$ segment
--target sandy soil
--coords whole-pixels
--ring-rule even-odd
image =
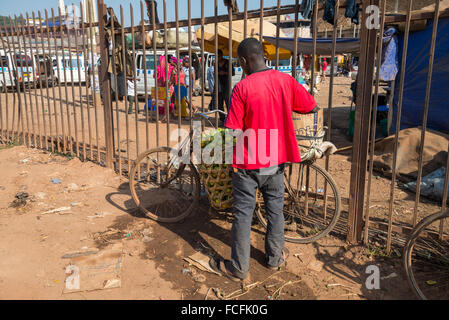
[[[97,164],[22,146],[14,147],[2,146],[0,152],[0,164],[2,175],[0,183],[0,230],[3,239],[0,243],[0,255],[7,258],[0,260],[0,298],[51,299],[205,299],[218,299],[210,288],[218,288],[224,295],[239,290],[239,285],[212,274],[200,272],[182,260],[198,250],[213,250],[226,257],[230,254],[230,230],[232,219],[228,216],[209,216],[207,199],[202,199],[200,208],[180,224],[159,224],[140,215],[130,195],[127,179]],[[253,227],[251,271],[248,284],[268,279],[240,297],[244,299],[266,299],[285,284],[278,299],[391,299],[414,298],[405,279],[400,259],[400,247],[394,248],[392,256],[386,257],[383,251],[386,239],[384,233],[374,233],[369,247],[347,245],[344,240],[350,180],[351,150],[332,156],[329,166],[329,171],[339,186],[343,202],[343,208],[339,231],[314,244],[307,245],[287,244],[291,252],[286,271],[275,275],[263,266],[264,237],[263,230],[256,222]],[[84,148],[74,152],[80,159],[98,161],[95,147],[91,155],[90,143],[96,145],[98,136],[100,152],[104,142],[103,111],[97,96],[97,106],[88,103],[85,89],[79,96],[79,89],[65,91],[63,86],[61,92],[63,99],[59,100],[59,88],[49,89],[48,100],[45,88],[23,94],[27,99],[32,98],[34,117],[28,111],[30,129],[34,120],[35,132],[44,132],[43,118],[49,134],[51,121],[53,135],[57,118],[60,134],[63,120],[68,130],[67,110],[70,114],[72,133]],[[123,243],[122,288],[76,293],[62,294],[68,261],[61,258],[65,253],[87,248],[106,249],[116,243]],[[132,159],[148,147],[155,147],[158,135],[159,145],[167,145],[167,125],[146,120],[146,114],[126,115],[123,100],[113,104],[116,136],[116,147],[124,159]],[[331,119],[331,141],[341,148],[353,144],[347,134],[351,95],[349,78],[336,77],[335,81]],[[378,222],[388,222],[388,199],[385,195],[391,184],[390,180],[374,174],[372,182],[370,214]],[[399,223],[410,223],[413,215],[414,194],[396,188],[393,221]],[[365,288],[366,267],[373,264],[380,266],[381,278],[381,290],[369,290]],[[12,93],[1,95],[4,128],[7,104],[10,129],[13,111],[18,109]],[[315,99],[325,110],[325,121],[328,126],[328,83],[322,85]],[[422,199],[418,217],[438,211],[438,204]],[[30,196],[25,207],[10,207],[18,192],[27,192]],[[72,207],[69,214],[41,214],[46,211],[62,207]],[[122,160],[119,167],[126,176],[127,164]],[[172,121],[168,130],[178,128],[178,121]],[[201,97],[194,97],[194,104],[201,107]],[[52,184],[51,178],[61,179],[61,184]],[[180,125],[187,129],[190,123],[184,120]],[[97,113],[98,131],[96,136],[95,115]],[[208,105],[210,98],[206,94],[204,104]],[[76,118],[77,137],[74,134],[75,122]],[[318,163],[325,168],[325,160]],[[40,103],[36,109],[35,97]],[[41,96],[45,104],[41,109]]]
[[[129,194],[127,181],[119,177],[112,171],[92,163],[55,155],[44,151],[20,146],[0,149],[0,162],[3,175],[0,184],[0,231],[2,238],[0,245],[1,258],[0,267],[0,299],[204,299],[208,292],[208,299],[218,299],[211,288],[218,288],[224,295],[240,290],[240,285],[215,275],[200,271],[186,263],[183,258],[208,247],[226,257],[230,254],[230,237],[231,217],[220,215],[209,216],[207,202],[204,198],[199,209],[181,223],[173,224],[160,224],[139,215]],[[405,280],[399,258],[395,256],[387,258],[376,252],[360,246],[351,247],[334,235],[310,245],[287,244],[291,254],[285,271],[276,274],[263,266],[263,229],[254,223],[252,235],[252,254],[250,278],[244,283],[249,284],[266,280],[243,295],[239,299],[266,299],[283,286],[279,299],[391,299],[414,298]],[[61,258],[64,254],[87,247],[105,250],[115,243],[123,243],[123,259],[121,271],[122,288],[64,294],[65,271],[68,261]],[[373,264],[380,266],[381,276],[381,290],[367,290],[364,284],[367,276],[366,267]],[[9,207],[19,191],[28,193],[29,197],[24,207]],[[71,207],[69,212],[41,214],[46,211],[62,207]],[[53,184],[51,178],[62,180],[60,184]]]

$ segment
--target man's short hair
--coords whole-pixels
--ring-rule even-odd
[[[256,57],[264,57],[264,52],[262,44],[255,38],[247,38],[241,42],[238,48],[238,55],[247,59],[251,57],[255,58]]]

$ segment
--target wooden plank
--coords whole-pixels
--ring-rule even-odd
[[[347,241],[351,243],[357,243],[362,240],[364,209],[365,181],[367,166],[370,125],[372,102],[371,96],[372,92],[374,69],[375,51],[377,35],[377,29],[372,29],[368,30],[365,23],[362,23],[361,46],[360,64],[359,71],[359,81],[357,85],[357,91],[354,134],[352,159],[351,168],[350,197],[348,225],[348,230]],[[366,8],[370,5],[379,5],[379,0],[367,0],[363,2],[363,7],[362,22],[367,20]]]
[[[110,76],[108,72],[108,63],[106,63],[109,59],[109,44],[106,38],[105,29],[104,27],[107,20],[106,6],[104,5],[103,0],[98,0],[99,27],[100,35],[100,44],[101,60],[102,62],[100,68],[100,84],[103,88],[104,120],[105,133],[106,153],[106,167],[113,168],[114,148],[113,142],[114,138],[113,127],[113,115],[111,95],[111,89]]]

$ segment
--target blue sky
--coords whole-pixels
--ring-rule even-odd
[[[33,10],[36,14],[39,9],[43,15],[43,10],[47,9],[51,15],[51,8],[55,8],[55,13],[58,13],[58,0],[0,0],[0,15],[12,16],[15,14],[19,15],[28,12],[30,16]],[[124,7],[125,23],[128,24],[130,20],[125,18],[130,16],[129,12],[129,4],[133,5],[134,11],[135,23],[140,21],[140,0],[104,0],[107,5],[113,7],[118,16],[120,12],[120,4]],[[191,0],[191,12],[192,18],[199,18],[201,15],[201,0]],[[175,21],[175,0],[166,0],[167,10],[167,21]],[[187,6],[188,0],[178,0],[179,10],[179,16],[180,20],[187,18]],[[204,0],[205,6],[205,16],[214,16],[214,0]],[[260,7],[260,0],[248,0],[248,10],[257,9]],[[157,0],[158,4],[159,17],[162,22],[163,19],[163,0]],[[218,0],[219,14],[226,14],[226,8],[223,3],[223,0]],[[264,7],[271,7],[277,5],[277,0],[264,0]],[[290,5],[295,3],[295,0],[281,0],[281,5]],[[80,0],[75,1],[65,0],[65,5],[67,6],[72,4],[79,5]],[[244,0],[237,0],[240,10],[243,11],[244,5]],[[147,17],[145,12],[145,18]]]

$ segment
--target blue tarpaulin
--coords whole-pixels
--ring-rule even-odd
[[[407,56],[402,109],[401,124],[400,130],[412,127],[422,126],[425,100],[428,68],[433,26],[433,21],[429,19],[426,29],[422,31],[410,33]],[[438,28],[433,72],[430,95],[428,120],[427,127],[438,131],[449,132],[449,27],[449,18],[439,20]],[[400,80],[400,69],[396,79],[393,120],[390,134],[394,133],[399,96]],[[399,35],[399,68],[401,68],[404,39],[404,34]]]

